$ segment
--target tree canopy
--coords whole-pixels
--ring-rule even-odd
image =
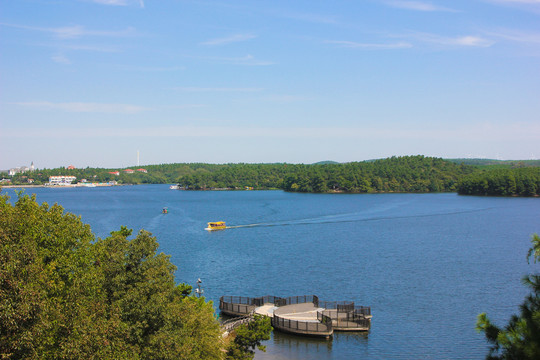
[[[80,218],[64,211],[59,205],[38,204],[34,197],[19,194],[14,206],[9,201],[9,196],[0,195],[0,357],[8,359],[101,359],[105,358],[126,359],[220,359],[224,357],[220,326],[215,318],[212,303],[189,295],[189,286],[175,284],[174,273],[176,269],[167,255],[157,252],[158,246],[156,239],[149,233],[143,230],[130,240],[132,231],[124,227],[104,239],[96,239],[89,226],[82,223]]]
[[[524,284],[530,288],[531,292],[525,299],[520,308],[520,314],[512,316],[508,324],[503,329],[492,323],[485,313],[479,314],[476,326],[477,330],[484,333],[487,340],[491,345],[486,359],[493,360],[535,360],[540,359],[540,274],[533,274],[526,276],[523,280]],[[532,238],[532,246],[527,255],[528,261],[532,258],[535,263],[540,260],[540,238],[536,233]]]
[[[337,164],[333,163],[309,165],[297,164],[232,164],[224,165],[180,177],[177,182],[192,189],[235,188],[241,189],[248,187],[257,189],[276,188],[294,192],[344,192],[361,193],[384,192],[442,192],[455,191],[458,182],[462,177],[475,171],[473,167],[457,164],[438,158],[419,156],[405,156],[372,161]]]
[[[266,350],[265,346],[261,345],[263,340],[269,340],[272,329],[270,317],[254,314],[254,320],[246,324],[240,326],[234,330],[234,340],[229,346],[227,352],[227,360],[250,360],[254,358],[254,349],[257,348],[262,351]]]
[[[52,175],[76,175],[77,181],[98,182],[106,182],[115,181],[119,184],[154,184],[177,183],[191,190],[230,189],[280,189],[292,192],[326,193],[331,192],[362,193],[404,192],[409,193],[442,192],[456,192],[465,195],[530,196],[540,195],[540,168],[537,161],[519,161],[505,162],[493,160],[481,160],[461,159],[445,160],[438,157],[410,156],[393,157],[378,160],[346,163],[324,162],[313,164],[290,164],[284,163],[262,164],[220,164],[186,163],[148,165],[141,169],[134,168],[132,172],[115,169],[86,168],[82,169],[44,169],[18,174],[10,178],[12,184],[46,184]]]
[[[531,167],[527,168],[505,169],[499,169],[477,172],[466,177],[461,181],[458,187],[458,193],[464,195],[518,196],[533,196],[540,195],[540,168],[536,167]]]

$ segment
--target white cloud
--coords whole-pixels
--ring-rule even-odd
[[[120,6],[126,6],[127,4],[127,0],[90,0],[93,2],[99,4],[107,5]]]
[[[51,110],[58,110],[67,112],[86,113],[112,113],[133,114],[141,112],[149,109],[138,105],[122,104],[92,103],[73,102],[67,103],[56,103],[45,101],[39,101],[35,102],[19,102],[14,104],[21,106]]]
[[[188,58],[203,60],[210,62],[228,64],[234,65],[253,66],[265,66],[274,65],[275,63],[271,61],[261,60],[257,59],[253,56],[249,54],[243,57],[215,57],[193,56],[184,56]]]
[[[492,2],[504,3],[513,4],[540,4],[540,0],[489,0]]]
[[[222,61],[237,65],[256,66],[263,66],[274,65],[274,62],[256,59],[255,57],[249,54],[244,57],[238,58],[221,58]]]
[[[32,128],[22,132],[18,129],[4,129],[0,137],[46,137],[61,138],[122,137],[185,137],[190,138],[204,137],[259,138],[326,139],[356,139],[405,140],[417,141],[421,140],[450,141],[455,139],[476,142],[480,139],[488,139],[492,142],[505,141],[523,141],[540,140],[540,124],[522,122],[524,123],[501,124],[485,122],[481,123],[466,124],[460,127],[451,126],[443,128],[424,125],[420,128],[412,128],[408,125],[392,125],[393,131],[388,131],[388,127],[384,125],[377,125],[358,128],[328,127],[244,127],[222,126],[181,126],[161,127],[157,126],[137,128],[133,127],[76,129],[72,128],[54,129],[46,128],[38,129]]]
[[[428,2],[416,1],[405,1],[397,0],[395,1],[386,1],[385,3],[390,6],[403,9],[419,11],[430,12],[441,12],[439,11],[448,12],[456,12],[456,10],[444,7],[438,6]]]
[[[450,45],[472,46],[475,47],[487,47],[491,46],[495,42],[476,36],[464,36],[460,37],[452,38],[447,38],[446,40],[442,42],[444,44],[445,42]]]
[[[58,48],[66,50],[85,51],[92,52],[113,53],[117,53],[121,51],[120,49],[114,46],[88,45],[72,44],[70,43],[69,45],[65,44],[59,45],[55,45],[56,48]]]
[[[54,35],[58,38],[63,39],[75,39],[77,38],[94,36],[99,37],[122,37],[133,36],[136,32],[132,26],[122,30],[113,31],[93,30],[87,29],[80,25],[73,25],[71,26],[46,28],[6,23],[0,23],[0,25],[9,27],[55,34]]]
[[[85,36],[110,37],[124,37],[131,36],[135,34],[135,28],[129,27],[123,30],[115,31],[87,30],[83,26],[77,25],[74,26],[57,28],[45,29],[56,34],[56,36],[60,38],[67,39],[79,38]]]
[[[540,33],[521,31],[522,30],[502,29],[497,29],[499,30],[486,31],[487,34],[502,39],[514,42],[536,44],[540,44]]]
[[[61,64],[70,65],[71,63],[71,62],[68,58],[61,54],[56,54],[58,55],[54,55],[50,58],[55,62]]]
[[[496,43],[495,41],[478,36],[470,35],[461,36],[453,37],[448,37],[435,34],[423,33],[417,33],[408,34],[395,36],[398,37],[403,37],[413,39],[420,42],[429,43],[441,46],[452,47],[489,47]]]
[[[184,66],[179,66],[161,67],[139,66],[131,66],[127,65],[129,66],[122,66],[123,71],[124,70],[132,71],[149,72],[171,72],[182,71],[186,69]]]
[[[325,24],[337,24],[336,18],[332,16],[315,14],[307,13],[302,14],[298,13],[282,13],[277,15],[279,16],[291,19],[297,20],[314,23]]]
[[[325,43],[333,44],[337,45],[341,47],[351,48],[370,49],[376,50],[378,49],[382,50],[389,49],[396,49],[411,48],[412,46],[411,44],[406,42],[392,43],[361,43],[349,41],[335,40],[331,41],[325,41]]]
[[[217,87],[176,87],[175,90],[183,91],[188,92],[259,92],[263,90],[262,88],[237,88]]]
[[[283,103],[290,103],[309,100],[309,98],[305,96],[293,95],[279,95],[273,94],[275,95],[271,95],[263,97],[262,100],[270,102]]]
[[[201,43],[201,45],[213,46],[220,45],[224,45],[237,42],[241,42],[250,40],[256,38],[256,36],[251,34],[237,34],[226,37],[211,39],[207,41]]]
[[[137,0],[139,1],[133,0],[87,0],[98,4],[104,5],[117,6],[127,6],[133,3],[135,4],[138,3],[141,8],[144,8],[144,1],[142,0]]]

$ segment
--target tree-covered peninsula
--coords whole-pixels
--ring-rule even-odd
[[[291,164],[287,163],[257,164],[238,163],[234,164],[179,163],[171,164],[147,165],[142,169],[136,167],[131,169],[71,168],[44,169],[2,177],[11,185],[39,185],[46,184],[51,176],[75,176],[77,182],[88,183],[143,184],[169,184],[176,183],[188,190],[211,190],[216,189],[237,190],[252,189],[256,190],[277,189],[293,192],[326,193],[375,193],[398,192],[420,193],[431,192],[457,192],[464,195],[536,196],[540,190],[539,177],[540,161],[506,161],[482,159],[444,159],[417,155],[358,162],[340,163],[327,161],[314,164]]]
[[[404,156],[372,161],[339,164],[333,163],[308,165],[298,164],[235,164],[217,165],[213,168],[202,171],[197,171],[179,178],[178,182],[190,189],[206,189],[217,188],[240,189],[248,188],[261,189],[275,188],[293,192],[315,192],[319,193],[332,192],[362,193],[385,192],[447,192],[456,191],[457,185],[460,179],[476,171],[474,167],[457,164],[438,158],[419,156]]]
[[[536,196],[540,195],[540,167],[529,167],[527,168],[503,169],[485,170],[476,172],[467,176],[461,180],[458,189],[458,193],[464,195],[510,196]]]

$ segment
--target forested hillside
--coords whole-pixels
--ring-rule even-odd
[[[420,156],[406,156],[366,162],[357,162],[341,164],[316,164],[312,165],[286,164],[235,164],[221,165],[214,168],[196,172],[178,179],[179,183],[192,189],[227,188],[241,188],[250,187],[257,189],[276,188],[294,192],[353,192],[357,193],[378,192],[436,192],[455,191],[460,178],[475,171],[473,167],[455,164],[442,159]]]
[[[540,167],[540,160],[507,160],[485,159],[456,158],[458,159],[446,159],[449,161],[459,164],[472,165],[477,167],[486,169],[505,168],[509,169],[512,168],[535,167]]]
[[[531,167],[529,168],[507,169],[484,170],[486,171],[477,172],[466,177],[460,182],[458,189],[458,193],[464,195],[479,195],[502,196],[531,196],[540,195],[540,167]]]
[[[124,169],[101,169],[97,168],[75,169],[43,169],[14,176],[10,179],[12,184],[46,184],[51,175],[72,175],[77,177],[77,181],[84,179],[88,182],[104,182],[115,181],[119,184],[168,184],[177,183],[188,190],[237,189],[280,189],[292,192],[334,192],[357,193],[398,192],[452,192],[457,191],[461,194],[482,195],[530,196],[538,194],[540,187],[538,181],[539,161],[507,161],[476,159],[445,159],[417,155],[348,163],[338,163],[327,161],[311,164],[292,164],[284,163],[262,164],[249,164],[243,163],[229,164],[182,163],[170,164],[148,165],[141,169],[133,167],[131,173]]]

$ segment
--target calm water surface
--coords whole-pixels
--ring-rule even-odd
[[[125,225],[135,230],[145,229],[157,236],[161,251],[170,255],[177,268],[176,280],[194,285],[197,278],[202,278],[206,297],[216,303],[221,295],[261,296],[266,295],[287,296],[315,294],[322,300],[353,300],[359,305],[371,306],[373,316],[371,332],[367,333],[336,333],[332,341],[305,338],[276,333],[267,343],[268,353],[257,353],[256,359],[484,359],[487,347],[483,337],[474,330],[477,315],[484,311],[501,326],[515,313],[527,292],[520,281],[524,274],[539,270],[537,265],[527,265],[525,256],[530,244],[530,235],[540,231],[540,198],[498,198],[466,197],[453,194],[381,194],[347,195],[297,194],[278,191],[204,192],[172,191],[165,185],[146,185],[103,188],[63,189],[38,188],[25,191],[37,194],[38,202],[59,203],[68,211],[80,215],[99,237],[103,237]],[[207,222],[220,220],[240,227],[212,233],[203,230]],[[162,207],[168,207],[169,214],[161,214]]]

